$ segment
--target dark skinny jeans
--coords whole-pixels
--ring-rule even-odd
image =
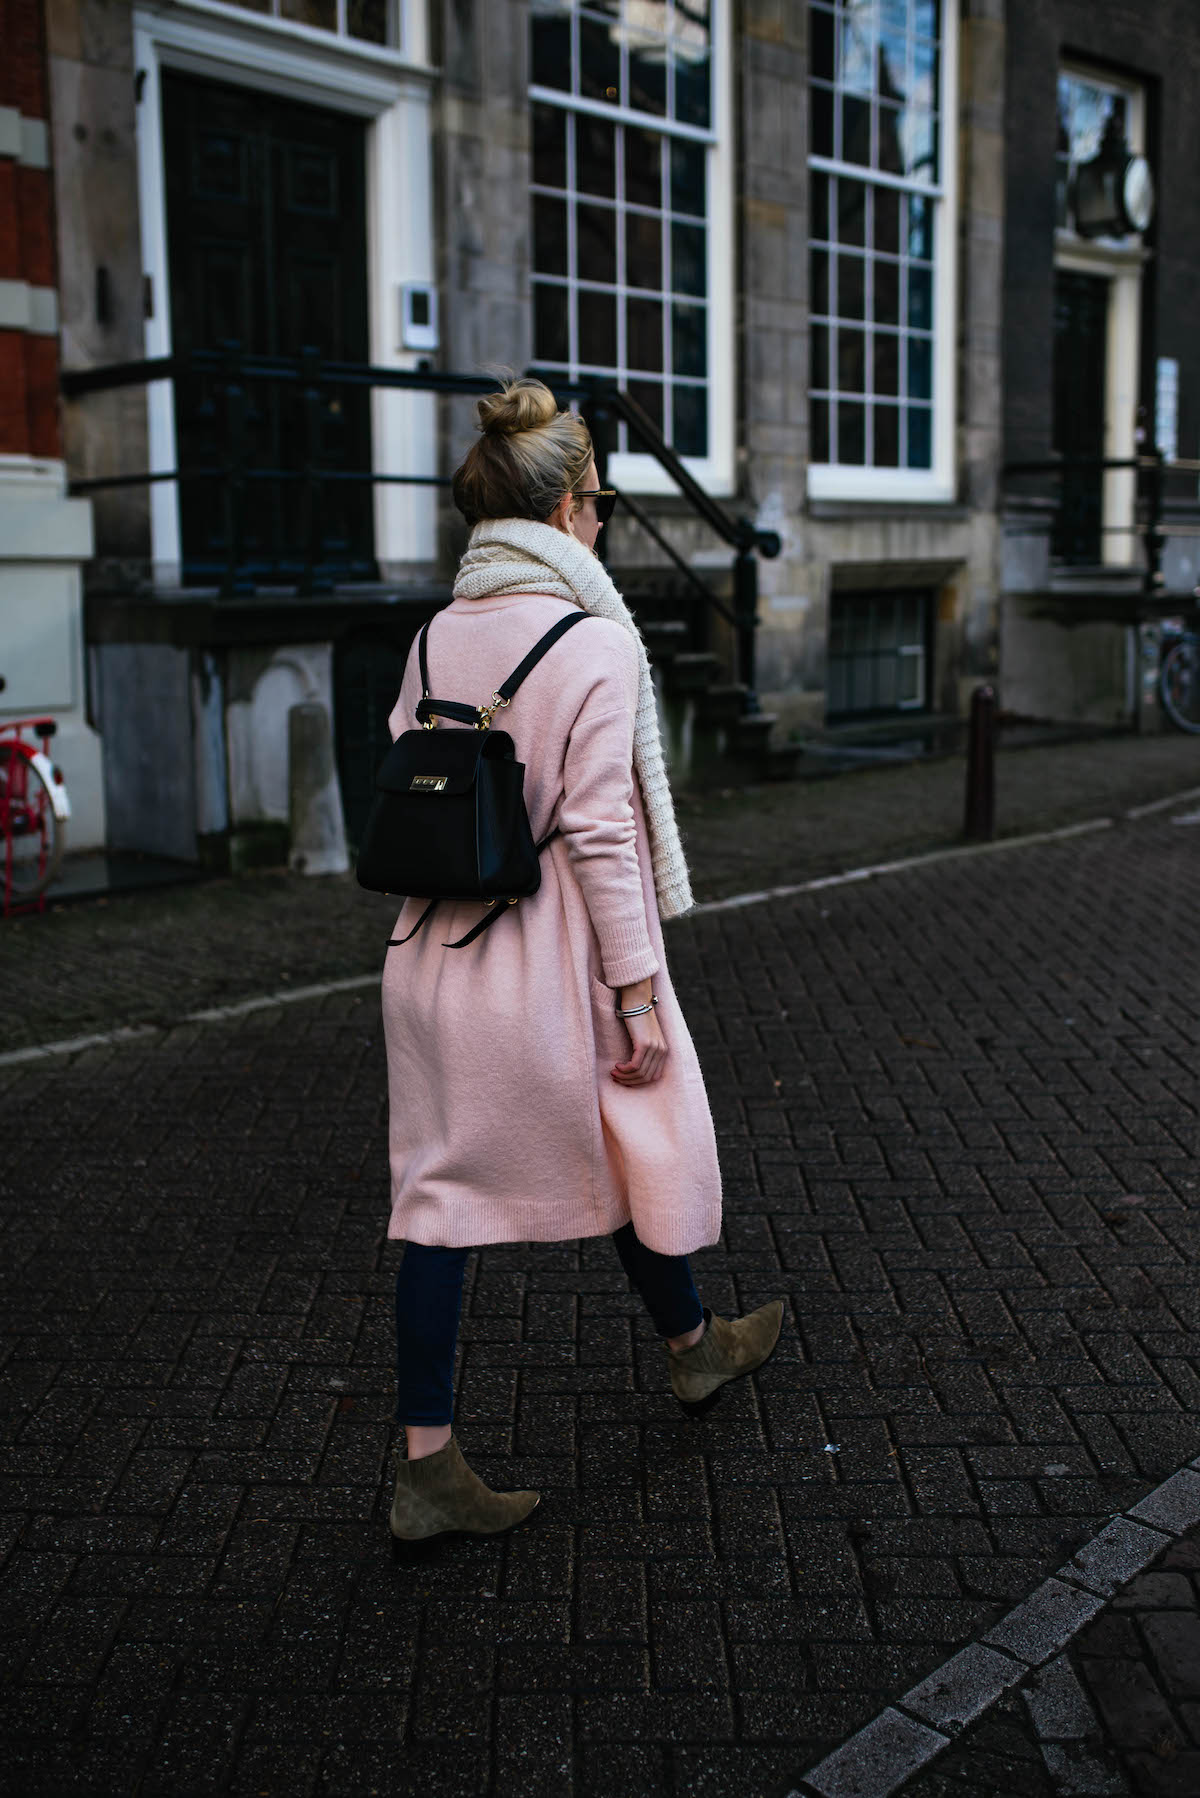
[[[463,1274],[470,1250],[408,1243],[396,1283],[397,1394],[396,1421],[402,1425],[449,1425],[453,1412],[453,1368],[461,1305]],[[665,1256],[643,1246],[629,1222],[611,1237],[630,1283],[640,1295],[661,1338],[673,1338],[687,1334],[703,1321],[703,1312],[686,1256]]]

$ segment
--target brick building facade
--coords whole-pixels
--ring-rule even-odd
[[[1018,711],[1116,721],[1133,715],[1140,567],[1134,475],[1104,474],[1098,492],[1067,485],[1100,550],[1066,555],[1062,480],[1004,468],[1080,451],[1056,443],[1054,386],[1069,381],[1061,343],[1091,343],[1105,382],[1098,442],[1110,459],[1153,438],[1156,399],[1174,400],[1178,454],[1194,432],[1196,370],[1183,327],[1190,292],[1187,92],[1200,52],[1186,0],[1165,0],[1161,33],[1122,0],[1016,7],[1001,0],[634,0],[595,6],[576,0],[274,0],[259,10],[212,0],[61,0],[48,14],[63,360],[71,372],[238,342],[260,356],[321,355],[397,371],[540,367],[553,385],[611,377],[635,398],[726,512],[779,535],[781,554],[758,562],[757,688],[780,743],[792,732],[959,717],[977,680],[999,679],[1003,701]],[[203,380],[167,379],[74,394],[63,415],[67,465],[76,480],[182,469],[185,480],[94,491],[98,549],[90,570],[91,705],[105,741],[110,840],[185,856],[286,815],[286,709],[315,694],[332,709],[346,790],[368,769],[385,693],[414,624],[442,600],[462,534],[438,487],[470,441],[471,402],[400,389],[318,394],[320,456],[340,481],[322,494],[325,574],[305,593],[304,419],[285,395],[250,389],[245,489],[253,493],[246,564],[218,599],[227,514],[212,482],[230,379],[211,371]],[[672,640],[730,653],[719,616],[703,632],[670,550],[730,600],[730,552],[622,424],[611,436],[610,477],[641,504],[663,542],[620,513],[609,531],[613,570],[657,627],[673,753],[686,761],[705,722],[704,696],[669,678]],[[1062,209],[1115,107],[1108,151],[1145,155],[1160,210],[1143,232],[1086,238]],[[1162,558],[1168,596],[1189,584],[1188,538],[1176,533]],[[1056,310],[1075,305],[1092,331],[1055,331]],[[145,719],[171,752],[146,766]],[[1175,485],[1166,521],[1186,522],[1190,498]],[[404,480],[355,485],[364,466]]]
[[[1050,0],[1041,6],[1009,8],[1005,110],[1004,443],[1009,466],[1072,458],[1130,462],[1162,452],[1161,579],[1146,576],[1147,470],[1082,468],[1076,474],[1010,473],[1005,505],[1001,640],[1007,697],[1025,711],[1112,723],[1140,714],[1143,725],[1153,723],[1159,618],[1190,611],[1199,574],[1196,459],[1200,452],[1200,366],[1193,327],[1200,263],[1195,173],[1200,157],[1200,129],[1190,97],[1200,66],[1200,15],[1187,0],[1158,0],[1151,10],[1124,0]],[[1132,154],[1145,159],[1153,194],[1145,220],[1080,221],[1078,185],[1109,159],[1122,177]]]
[[[81,566],[91,551],[90,506],[67,498],[59,413],[58,288],[55,237],[55,196],[50,165],[49,80],[42,8],[38,0],[4,0],[0,8],[0,302],[0,674],[6,682],[0,698],[0,718],[52,710],[60,720],[56,754],[77,801],[76,845],[102,844],[105,832],[99,740],[86,719],[81,610]]]

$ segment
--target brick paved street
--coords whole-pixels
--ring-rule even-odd
[[[391,1564],[384,1525],[391,1374],[382,1048],[373,991],[355,991],[0,1070],[4,1110],[3,1610],[5,1792],[16,1794],[553,1794],[576,1798],[779,1798],[834,1745],[1007,1613],[1100,1528],[1200,1452],[1200,1301],[1196,1281],[1200,922],[1194,900],[1200,829],[1159,817],[1072,840],[928,867],[673,925],[672,962],[710,1084],[727,1187],[726,1234],[696,1262],[706,1301],[724,1311],[787,1294],[792,1320],[772,1364],[697,1424],[673,1407],[660,1354],[606,1243],[490,1249],[472,1265],[458,1422],[466,1454],[496,1484],[538,1484],[544,1500],[531,1525],[504,1543],[449,1544],[416,1570]],[[1179,1583],[1187,1558],[1154,1569],[1071,1647],[1115,1778],[1191,1764],[1194,1696],[1173,1686],[1196,1610]],[[991,1797],[1085,1789],[1053,1778],[1023,1695],[1012,1693],[905,1790]],[[1133,1664],[1163,1691],[1178,1742],[1134,1740],[1091,1664],[1131,1643]],[[186,981],[191,932],[160,922],[150,951],[162,1024],[198,1003]],[[228,889],[227,953],[235,957],[249,888]],[[308,886],[281,882],[282,916],[299,924]],[[31,982],[27,1017],[53,1023]],[[85,979],[86,941],[62,936]],[[122,978],[93,950],[97,983]],[[215,958],[218,912],[200,919]]]

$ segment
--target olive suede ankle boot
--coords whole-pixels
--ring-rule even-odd
[[[396,1551],[446,1533],[493,1535],[512,1528],[526,1519],[540,1501],[537,1491],[494,1492],[469,1468],[453,1435],[441,1450],[415,1460],[399,1460],[389,1525]]]
[[[667,1350],[672,1391],[683,1409],[694,1416],[704,1413],[716,1402],[724,1384],[761,1366],[772,1353],[780,1336],[784,1311],[783,1301],[772,1301],[744,1317],[730,1322],[705,1310],[706,1332],[694,1346],[681,1351]]]

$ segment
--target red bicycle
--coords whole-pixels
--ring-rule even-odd
[[[0,723],[0,845],[4,913],[41,899],[58,870],[64,852],[70,804],[60,770],[52,763],[49,745],[58,728],[54,719],[46,716]],[[26,730],[41,738],[40,749],[24,738]],[[6,685],[0,676],[0,692]]]

